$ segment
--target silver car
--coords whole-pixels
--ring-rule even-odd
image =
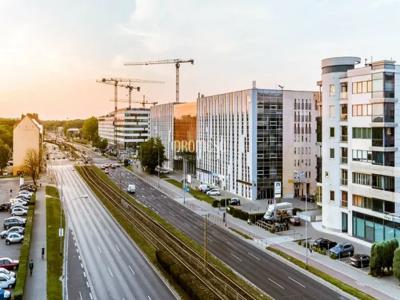
[[[16,243],[21,243],[23,241],[24,237],[25,236],[18,233],[10,233],[6,238],[6,244],[8,245]]]

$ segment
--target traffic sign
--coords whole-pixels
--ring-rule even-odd
[[[277,198],[281,198],[282,187],[281,186],[281,182],[274,182],[274,197]]]

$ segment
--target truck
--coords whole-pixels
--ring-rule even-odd
[[[286,202],[281,202],[283,203],[270,204],[268,207],[267,211],[263,217],[263,220],[269,223],[273,223],[277,222],[282,223],[282,221],[286,221],[286,219],[289,220],[289,219],[292,215],[293,210],[293,206],[292,203]],[[275,219],[275,215],[276,217],[278,219]]]

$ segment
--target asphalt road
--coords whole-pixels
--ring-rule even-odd
[[[57,181],[62,189],[62,195],[69,220],[68,224],[74,232],[76,241],[93,295],[95,299],[117,299],[121,300],[140,299],[150,300],[155,299],[176,299],[172,293],[144,258],[141,253],[121,228],[116,223],[75,171],[72,165],[52,165],[57,177]],[[68,259],[72,259],[73,250],[68,255]],[[76,295],[76,290],[70,290],[71,295]],[[67,276],[73,276],[73,273],[68,272]]]
[[[261,250],[256,248],[223,229],[218,226],[210,225],[208,232],[208,247],[211,253],[223,261],[235,270],[275,299],[347,299],[331,289],[307,276]],[[161,216],[201,244],[203,243],[203,218],[170,198],[137,176],[123,168],[110,169],[110,177],[124,189],[130,183],[136,184],[136,191],[135,198],[154,210]]]

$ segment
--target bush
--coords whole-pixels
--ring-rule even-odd
[[[374,243],[371,248],[370,273],[373,276],[382,276],[387,274],[391,274],[392,270],[394,254],[395,249],[397,249],[399,245],[397,239],[392,239],[392,240],[380,242],[378,243]]]
[[[396,278],[400,281],[400,248],[397,248],[394,253],[393,264],[393,273]]]
[[[259,213],[249,214],[249,213],[238,208],[232,206],[228,206],[227,212],[233,216],[233,217],[241,219],[247,221],[250,219],[251,222],[254,223],[263,218],[264,214],[265,213]]]
[[[23,298],[26,280],[27,275],[28,273],[29,257],[31,241],[34,216],[34,207],[33,205],[29,207],[28,212],[26,224],[25,228],[24,239],[20,252],[19,265],[17,273],[17,278],[16,285],[14,291],[13,299],[18,300],[22,300]],[[36,198],[36,194],[35,193],[32,198],[34,202]]]

